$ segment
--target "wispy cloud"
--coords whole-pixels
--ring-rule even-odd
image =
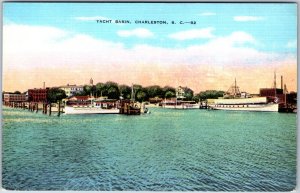
[[[221,37],[216,36],[205,43],[178,48],[166,48],[158,46],[144,45],[135,45],[129,48],[120,43],[116,43],[87,35],[66,31],[56,27],[20,25],[3,25],[3,63],[4,89],[12,91],[16,89],[23,90],[41,86],[43,81],[51,80],[52,86],[73,82],[79,84],[84,84],[91,76],[96,81],[104,82],[108,80],[112,80],[127,84],[136,83],[147,85],[154,84],[176,86],[183,83],[196,90],[202,90],[214,88],[227,89],[235,76],[242,82],[242,78],[249,77],[244,80],[245,84],[240,86],[248,89],[252,88],[253,92],[257,92],[257,88],[269,83],[270,79],[266,76],[261,76],[262,71],[273,71],[266,68],[273,69],[277,64],[279,69],[289,77],[289,87],[296,88],[296,57],[292,58],[285,54],[273,53],[257,50],[252,45],[257,41],[251,34],[241,31],[237,31]],[[150,33],[146,30],[134,30],[122,32],[126,37],[143,32]],[[214,78],[208,78],[209,73],[213,73]],[[255,77],[255,81],[246,81]],[[10,77],[17,77],[16,80]]]
[[[204,16],[213,16],[217,14],[213,12],[212,12],[203,12],[199,15]]]
[[[137,29],[129,30],[121,30],[117,31],[117,34],[122,37],[128,37],[135,36],[141,38],[149,38],[154,36],[154,34],[149,30],[145,28],[135,28]]]
[[[297,40],[293,40],[289,41],[286,45],[287,48],[297,48]]]
[[[204,38],[212,38],[215,36],[212,33],[212,31],[215,29],[211,27],[207,27],[209,28],[197,29],[195,29],[183,31],[177,32],[169,35],[168,37],[173,39],[180,40],[184,40]]]
[[[234,21],[242,22],[255,21],[263,20],[264,19],[263,17],[253,16],[236,16],[232,18],[234,19]]]

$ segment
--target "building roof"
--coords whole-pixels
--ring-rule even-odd
[[[90,96],[71,96],[66,98],[69,100],[89,100],[90,98]]]
[[[66,84],[68,85],[59,86],[59,88],[72,88],[70,87],[75,88],[73,87],[79,88],[83,88],[83,85],[79,85],[73,84],[75,85]]]

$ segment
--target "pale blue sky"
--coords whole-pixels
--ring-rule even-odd
[[[78,33],[88,34],[93,37],[108,40],[114,42],[122,42],[127,47],[131,47],[136,44],[145,44],[162,47],[185,47],[191,45],[204,43],[208,41],[206,38],[190,39],[183,41],[169,38],[168,36],[173,33],[185,30],[208,28],[213,28],[212,34],[216,37],[228,36],[235,31],[243,31],[253,36],[256,40],[258,44],[248,45],[263,51],[291,53],[296,54],[296,47],[290,45],[296,41],[297,33],[297,11],[295,3],[234,3],[229,5],[228,3],[158,3],[12,3],[8,2],[4,4],[4,25],[11,23],[30,25],[47,26],[51,26]],[[196,21],[197,25],[184,24],[186,25],[154,25],[132,24],[119,25],[111,24],[97,24],[96,21],[82,21],[75,18],[81,17],[101,17],[116,19],[127,19],[133,22],[136,20],[163,20],[172,21]],[[118,36],[117,30],[131,30],[136,28],[146,28],[154,34],[151,38],[137,38],[133,36],[125,38]],[[235,16],[245,16],[256,17],[256,20],[248,21],[234,21]]]

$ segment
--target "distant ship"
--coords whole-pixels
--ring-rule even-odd
[[[179,109],[199,109],[200,107],[200,105],[194,101],[186,101],[174,99],[175,100],[165,100],[160,103],[160,105],[162,108]]]
[[[170,99],[166,99],[160,102],[159,105],[159,106],[163,108],[176,109],[198,109],[200,108],[200,104],[195,102],[196,101],[188,101],[184,100],[186,92],[184,87],[179,86],[175,91],[176,92],[175,95],[176,97]]]
[[[214,100],[214,104],[209,105],[210,110],[211,109],[222,110],[243,111],[252,111],[273,112],[278,112],[279,105],[275,102],[277,100],[271,101],[266,97],[251,97],[247,96],[247,93],[240,93],[239,88],[236,84],[236,79],[235,82],[230,88],[224,95],[225,96],[221,99],[216,99]]]

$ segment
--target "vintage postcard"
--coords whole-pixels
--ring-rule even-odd
[[[293,191],[296,187],[297,86],[297,3],[219,3],[79,2],[3,2],[2,119],[2,188],[6,190],[134,191]]]

